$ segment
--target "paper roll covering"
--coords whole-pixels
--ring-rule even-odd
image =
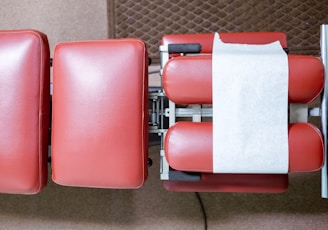
[[[213,172],[220,173],[288,173],[288,59],[279,42],[275,42],[263,45],[227,44],[221,41],[217,33],[214,39],[213,47],[212,68],[213,118]]]

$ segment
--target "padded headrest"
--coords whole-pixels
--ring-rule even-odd
[[[168,129],[165,138],[164,147],[167,161],[173,169],[184,171],[190,171],[212,173],[213,171],[213,126],[212,122],[178,122]],[[289,124],[288,131],[289,155],[289,172],[305,172],[318,170],[323,166],[324,152],[324,146],[322,136],[319,130],[314,126],[308,123],[297,123],[293,124]]]
[[[199,56],[183,56],[170,59],[164,67],[163,76],[163,87],[168,98],[178,104],[212,104],[212,58],[210,55],[204,56]],[[320,59],[312,56],[296,55],[288,55],[289,69],[289,75],[288,98],[290,103],[308,103],[314,100],[321,92],[324,86],[324,67]]]

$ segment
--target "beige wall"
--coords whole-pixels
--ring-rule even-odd
[[[108,37],[107,6],[107,0],[20,0],[0,0],[0,30],[7,29],[32,28],[39,30],[47,34],[52,52],[56,43],[64,41],[69,41],[95,39],[104,39]]]

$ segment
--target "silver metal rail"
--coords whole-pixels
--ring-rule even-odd
[[[324,138],[324,149],[325,153],[324,160],[324,165],[321,172],[322,172],[321,179],[321,194],[322,198],[328,198],[328,194],[327,167],[327,113],[327,108],[328,104],[327,100],[328,92],[328,83],[327,79],[328,75],[327,76],[328,60],[328,25],[321,25],[321,36],[320,40],[321,48],[321,56],[325,69],[325,84],[324,91],[322,99],[321,119],[322,125],[322,130]]]

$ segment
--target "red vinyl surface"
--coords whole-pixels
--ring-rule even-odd
[[[220,37],[223,42],[229,43],[252,44],[264,44],[272,42],[279,40],[283,48],[287,48],[287,42],[286,35],[281,32],[234,32],[230,33],[219,33]],[[214,36],[214,33],[209,33],[207,34],[174,34],[164,35],[162,38],[162,45],[174,44],[189,43],[200,43],[202,48],[201,53],[212,53],[212,48]]]
[[[213,170],[213,165],[212,148],[213,144],[212,139],[212,123],[208,122],[197,123],[195,122],[178,122],[168,130],[165,140],[165,145],[164,147],[167,160],[172,168],[183,171],[190,171],[211,173]],[[319,170],[323,164],[324,150],[322,136],[319,130],[311,124],[305,123],[289,124],[288,142],[289,144],[289,172],[306,172]]]
[[[257,174],[259,175],[251,174],[220,174],[202,173],[201,177],[201,181],[193,182],[169,181],[170,180],[163,181],[163,185],[166,190],[180,192],[232,192],[255,193],[281,193],[286,191],[288,187],[288,174]]]
[[[163,87],[168,98],[178,104],[212,104],[212,60],[211,56],[183,56],[173,58],[168,61],[164,68],[163,75]],[[324,68],[322,62],[316,57],[300,55],[288,55],[289,69],[289,74],[288,97],[290,103],[308,103],[315,99],[323,90],[325,78],[324,75]],[[238,66],[236,62],[236,69]]]
[[[145,45],[142,41],[135,39],[91,41],[68,43],[62,43],[56,46],[53,66],[54,72],[52,148],[52,166],[53,172],[52,177],[55,182],[62,185],[73,186],[111,188],[138,188],[143,184],[147,176],[148,142],[148,110],[147,53]]]
[[[50,55],[47,36],[37,31],[29,30],[17,30],[13,31],[0,31],[0,138],[0,193],[28,194],[33,194],[38,192],[47,184],[47,162],[50,103]]]

